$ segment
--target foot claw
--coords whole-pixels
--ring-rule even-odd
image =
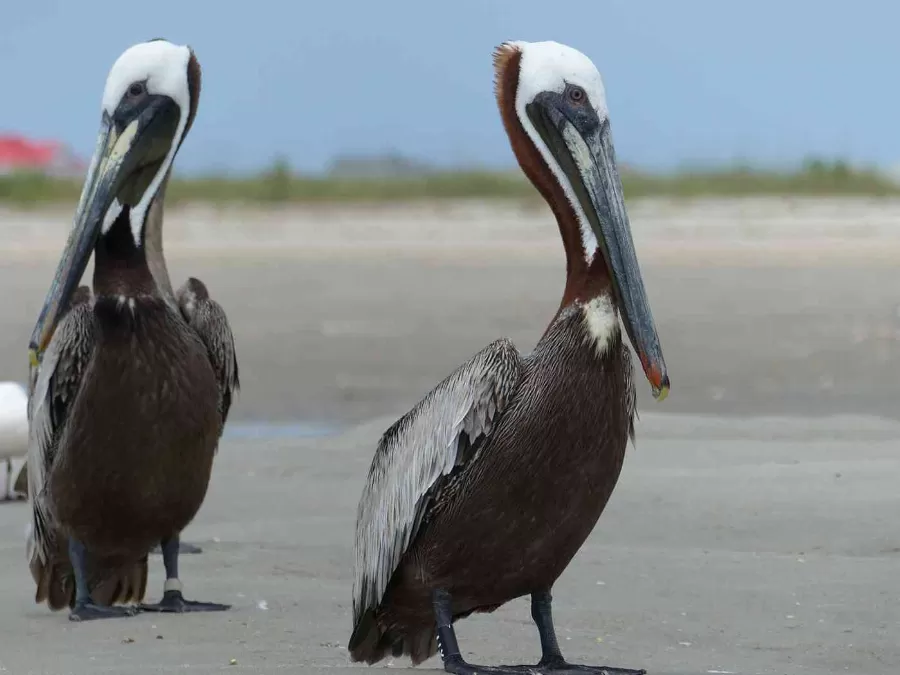
[[[68,620],[77,622],[101,619],[126,617],[133,616],[137,613],[137,608],[133,606],[102,606],[91,603],[79,603],[71,610]]]
[[[186,600],[180,591],[172,590],[165,592],[163,598],[159,603],[153,604],[140,604],[140,610],[150,612],[178,613],[193,612],[202,612],[225,611],[230,609],[231,605],[215,603],[210,603]]]

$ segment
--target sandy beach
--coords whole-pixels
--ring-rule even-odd
[[[900,415],[895,399],[900,351],[900,202],[889,200],[644,201],[630,207],[635,241],[672,381],[671,396],[659,405],[640,380],[638,437],[606,513],[555,589],[557,624],[563,649],[572,661],[646,668],[653,675],[735,674],[746,675],[879,675],[894,672],[900,661],[899,527]],[[204,546],[204,554],[184,557],[182,576],[189,596],[234,603],[232,612],[202,616],[149,616],[77,626],[35,604],[24,553],[25,504],[0,504],[0,671],[12,674],[366,672],[348,660],[353,520],[365,472],[380,433],[458,364],[496,337],[510,336],[523,351],[530,350],[557,307],[564,282],[564,260],[555,225],[544,207],[462,202],[408,206],[254,209],[175,208],[167,214],[166,246],[175,285],[189,275],[201,277],[228,313],[236,338],[243,388],[217,459],[208,499],[184,538]],[[25,380],[27,340],[69,225],[70,211],[1,211],[0,380]],[[458,627],[462,649],[477,664],[536,661],[540,648],[523,598],[492,615],[465,620]],[[161,594],[162,563],[152,558],[151,598]],[[440,668],[435,658],[417,670]]]

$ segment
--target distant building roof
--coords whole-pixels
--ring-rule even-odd
[[[0,174],[21,171],[34,171],[52,175],[73,176],[81,175],[87,169],[84,162],[67,149],[65,145],[57,141],[40,141],[32,140],[20,135],[0,134]]]

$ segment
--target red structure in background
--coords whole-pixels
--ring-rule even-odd
[[[55,141],[34,141],[18,135],[0,134],[0,175],[16,172],[36,172],[56,176],[81,176],[86,169],[86,164],[72,153],[62,143]]]

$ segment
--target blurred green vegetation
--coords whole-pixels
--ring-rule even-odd
[[[404,175],[382,176],[307,176],[295,174],[285,160],[279,158],[266,171],[254,176],[173,177],[167,192],[167,202],[268,203],[384,202],[423,199],[486,198],[539,199],[538,194],[519,170],[499,171],[477,170],[437,171],[425,170]],[[627,198],[660,196],[679,198],[771,195],[819,196],[842,195],[887,196],[900,194],[900,186],[876,170],[853,168],[841,161],[811,159],[795,170],[767,170],[743,166],[723,168],[686,168],[664,174],[623,170],[623,181]],[[0,203],[26,207],[57,203],[74,203],[80,197],[80,179],[53,178],[37,174],[19,173],[0,176]]]

